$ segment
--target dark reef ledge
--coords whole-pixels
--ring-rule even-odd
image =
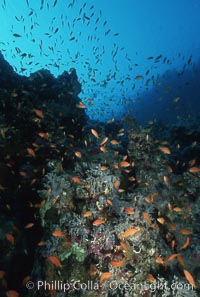
[[[0,94],[2,95],[9,94],[9,91],[13,92],[14,90],[15,94],[11,97],[17,98],[19,100],[23,100],[22,96],[26,97],[33,98],[35,103],[40,102],[46,99],[49,100],[53,100],[57,102],[65,102],[72,110],[80,100],[77,96],[81,91],[81,85],[78,80],[75,69],[71,68],[69,73],[65,71],[57,78],[56,78],[47,70],[42,69],[38,71],[33,73],[28,77],[17,74],[13,69],[13,67],[6,61],[0,52]],[[86,113],[82,110],[81,110],[82,115]]]

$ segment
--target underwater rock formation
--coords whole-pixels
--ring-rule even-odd
[[[22,287],[23,278],[30,274],[33,264],[35,247],[43,233],[38,215],[38,206],[41,202],[38,192],[41,186],[41,180],[52,163],[58,162],[62,159],[66,167],[70,165],[70,156],[65,157],[67,146],[73,152],[72,145],[73,141],[80,141],[82,134],[82,129],[86,122],[87,118],[85,110],[77,107],[80,102],[78,95],[81,90],[81,86],[78,80],[75,69],[72,69],[70,73],[65,72],[56,79],[49,71],[44,70],[40,70],[32,74],[28,77],[18,75],[0,53],[0,170],[0,201],[1,223],[2,229],[0,235],[1,256],[0,257],[0,270],[5,272],[4,285],[0,294],[2,297],[7,288],[17,289]]]

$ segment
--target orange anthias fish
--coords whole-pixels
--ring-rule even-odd
[[[157,220],[160,224],[164,224],[165,220],[163,217],[158,217]]]
[[[131,215],[134,215],[135,212],[132,207],[124,207],[124,212]]]
[[[184,244],[179,248],[181,249],[185,249],[189,246],[190,242],[190,238],[188,237],[187,237]]]
[[[105,220],[99,219],[97,219],[93,221],[92,225],[94,226],[98,226],[105,223]]]
[[[57,229],[53,231],[52,234],[53,236],[58,237],[63,237],[64,235],[64,234],[61,230]]]
[[[76,151],[75,154],[76,157],[81,158],[82,158],[82,153],[80,151]]]
[[[122,161],[121,163],[120,161],[120,166],[123,167],[129,167],[131,164],[130,163],[126,161]]]
[[[79,177],[75,176],[70,179],[75,183],[80,184],[81,184],[81,179]]]
[[[102,284],[102,282],[106,279],[110,278],[112,276],[112,272],[105,272],[101,274],[100,279],[100,284]]]
[[[48,138],[48,132],[39,132],[38,135],[42,138]]]
[[[156,280],[152,274],[148,274],[147,276],[147,280],[149,280],[149,282],[154,283]]]
[[[85,104],[84,103],[80,101],[77,105],[76,103],[76,107],[78,108],[83,109],[85,108]]]
[[[186,229],[182,229],[181,228],[180,233],[184,235],[188,235],[192,234],[192,231]]]
[[[9,297],[19,297],[19,293],[17,291],[13,290],[9,290],[6,292],[6,296]]]
[[[5,235],[7,240],[13,245],[14,245],[15,241],[14,236],[12,234],[8,233],[5,234],[7,235]]]
[[[104,137],[101,142],[100,145],[101,146],[105,144],[107,142],[108,138],[109,137]]]
[[[49,256],[48,259],[56,266],[60,268],[62,268],[62,265],[59,259],[55,256]]]
[[[40,118],[43,118],[44,116],[42,111],[38,109],[34,109],[35,114]]]
[[[143,216],[146,221],[150,224],[151,224],[151,220],[149,216],[146,212],[143,212]]]
[[[197,173],[200,172],[200,168],[195,166],[193,168],[192,166],[189,170],[189,172],[193,173]]]
[[[117,145],[120,143],[116,140],[114,139],[110,141],[112,143],[110,144]]]
[[[35,157],[36,156],[35,151],[31,148],[27,148],[27,151],[30,156]]]
[[[34,225],[34,223],[28,223],[27,226],[26,224],[24,228],[27,229],[32,228]]]
[[[167,261],[171,261],[175,259],[178,255],[176,252],[175,254],[173,254],[167,258]]]
[[[97,138],[99,138],[99,134],[98,133],[95,129],[91,129],[91,133]]]
[[[92,216],[92,211],[86,211],[83,215],[83,217],[88,217]]]
[[[113,186],[114,184],[114,188],[117,189],[119,186],[120,185],[120,181],[119,180],[115,180]]]
[[[142,231],[136,228],[132,228],[130,229],[129,229],[124,232],[120,235],[120,238],[124,239],[125,238],[136,234],[137,233],[141,232]]]
[[[163,153],[167,154],[171,154],[171,152],[169,148],[167,147],[161,146],[160,149]]]
[[[111,259],[110,264],[115,267],[119,267],[125,264],[127,262],[125,261],[127,260],[123,259],[120,261],[116,261],[112,260]]]
[[[184,272],[184,274],[189,283],[195,288],[196,288],[196,284],[194,280],[194,279],[189,271],[185,270],[183,270]]]
[[[158,257],[155,259],[156,263],[161,264],[165,266],[166,263],[165,260],[160,257]]]

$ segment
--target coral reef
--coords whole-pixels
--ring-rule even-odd
[[[200,257],[199,222],[200,188],[199,180],[200,168],[198,131],[199,127],[198,119],[189,123],[179,123],[180,127],[167,127],[152,123],[145,127],[140,127],[130,115],[121,120],[100,124],[87,118],[83,106],[77,96],[80,91],[80,86],[74,69],[55,79],[49,72],[42,70],[32,74],[29,78],[17,76],[6,62],[2,61],[1,71],[3,75],[0,82],[0,105],[2,113],[0,119],[0,144],[2,149],[0,153],[0,204],[2,213],[0,239],[1,246],[0,277],[2,297],[9,289],[17,289],[23,297],[58,296],[88,296],[122,297],[199,296],[200,270],[199,261]],[[19,273],[21,263],[28,261],[29,265]],[[32,289],[26,290],[29,280],[33,285]],[[12,281],[18,277],[18,282]],[[18,256],[19,262],[15,263]]]

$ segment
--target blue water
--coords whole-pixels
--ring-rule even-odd
[[[161,120],[165,122],[171,122],[200,112],[199,96],[200,72],[200,63],[199,59],[200,47],[200,0],[175,0],[177,1],[147,0],[140,1],[132,0],[105,0],[97,1],[65,0],[49,1],[21,0],[2,0],[0,8],[0,17],[1,21],[0,34],[0,49],[4,56],[17,72],[25,76],[42,68],[47,69],[56,76],[71,68],[75,68],[82,86],[81,100],[86,104],[86,111],[90,118],[100,120],[116,119],[125,114],[132,114],[142,123],[152,120]]]

